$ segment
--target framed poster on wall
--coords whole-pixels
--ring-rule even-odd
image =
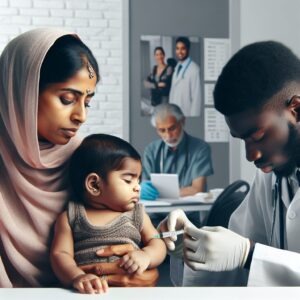
[[[140,37],[141,61],[141,116],[147,116],[151,115],[155,106],[164,103],[173,103],[179,106],[186,117],[195,116],[200,116],[201,110],[202,97],[201,74],[200,76],[202,50],[201,49],[202,40],[200,37],[184,36],[145,35],[144,35]]]

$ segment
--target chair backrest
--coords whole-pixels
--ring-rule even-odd
[[[226,228],[228,227],[229,220],[231,215],[234,211],[240,204],[243,200],[247,194],[250,188],[249,184],[245,181],[241,180],[237,180],[231,184],[226,188],[224,190],[218,197],[214,203],[210,211],[209,212],[208,217],[204,220],[203,225],[208,226],[222,226]],[[239,190],[243,187],[247,189],[244,191]]]

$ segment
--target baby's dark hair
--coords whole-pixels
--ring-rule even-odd
[[[244,111],[251,108],[260,109],[267,103],[269,99],[281,90],[287,83],[300,81],[300,60],[291,50],[281,43],[273,41],[265,41],[251,44],[238,51],[229,61],[223,69],[217,81],[214,91],[214,99],[215,107],[218,111],[227,116]]]
[[[40,72],[39,92],[41,93],[49,84],[57,83],[66,81],[70,78],[85,65],[89,62],[93,69],[97,78],[97,83],[100,78],[98,64],[94,56],[89,48],[79,39],[74,36],[70,35],[66,35],[57,39],[48,51],[43,61]]]
[[[121,170],[125,158],[131,158],[137,161],[141,161],[141,157],[134,147],[124,140],[115,136],[104,134],[92,134],[84,139],[80,146],[76,149],[71,158],[70,162],[69,175],[71,186],[76,196],[76,199],[83,199],[85,188],[85,180],[88,174],[95,172],[100,176],[102,180],[106,181],[108,174],[112,171]]]

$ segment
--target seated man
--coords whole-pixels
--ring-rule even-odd
[[[161,104],[155,108],[154,112],[151,119],[151,123],[156,129],[160,139],[151,143],[145,148],[143,160],[143,181],[141,185],[141,199],[154,200],[158,197],[158,192],[149,180],[151,173],[163,173],[178,174],[180,190],[180,197],[187,196],[206,191],[206,177],[213,174],[210,146],[205,141],[191,136],[184,131],[185,117],[179,107],[174,104]]]

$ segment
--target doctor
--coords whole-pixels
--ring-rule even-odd
[[[174,104],[162,104],[155,107],[151,120],[152,125],[155,127],[160,138],[146,146],[143,158],[143,173],[142,175],[143,181],[141,185],[141,199],[155,200],[159,193],[149,181],[151,173],[161,173],[178,174],[181,197],[195,194],[206,190],[206,177],[213,174],[210,146],[204,141],[187,134],[184,130],[185,117],[180,108]]]
[[[238,51],[225,66],[216,84],[214,93],[215,107],[224,115],[232,136],[244,140],[247,159],[258,167],[250,192],[232,216],[229,225],[230,230],[220,227],[205,227],[198,229],[191,224],[181,210],[174,211],[160,225],[161,231],[178,229],[184,227],[186,231],[183,243],[184,247],[184,257],[186,264],[194,270],[203,271],[227,271],[207,273],[215,285],[224,283],[224,274],[229,278],[230,271],[235,272],[250,269],[247,285],[252,286],[287,286],[300,285],[300,192],[298,180],[300,161],[300,61],[288,48],[277,42],[268,41],[251,44]],[[201,272],[195,272],[190,278],[194,283],[201,285]],[[174,250],[175,246],[173,241],[165,240],[169,249]],[[240,284],[236,279],[231,285]],[[219,275],[219,281],[215,278]]]
[[[176,55],[178,62],[173,73],[172,80],[171,88],[169,98],[169,102],[177,105],[181,108],[183,112],[186,117],[195,116],[200,116],[201,102],[200,77],[200,67],[193,61],[189,55],[190,45],[190,40],[186,37],[178,37],[176,41]]]

